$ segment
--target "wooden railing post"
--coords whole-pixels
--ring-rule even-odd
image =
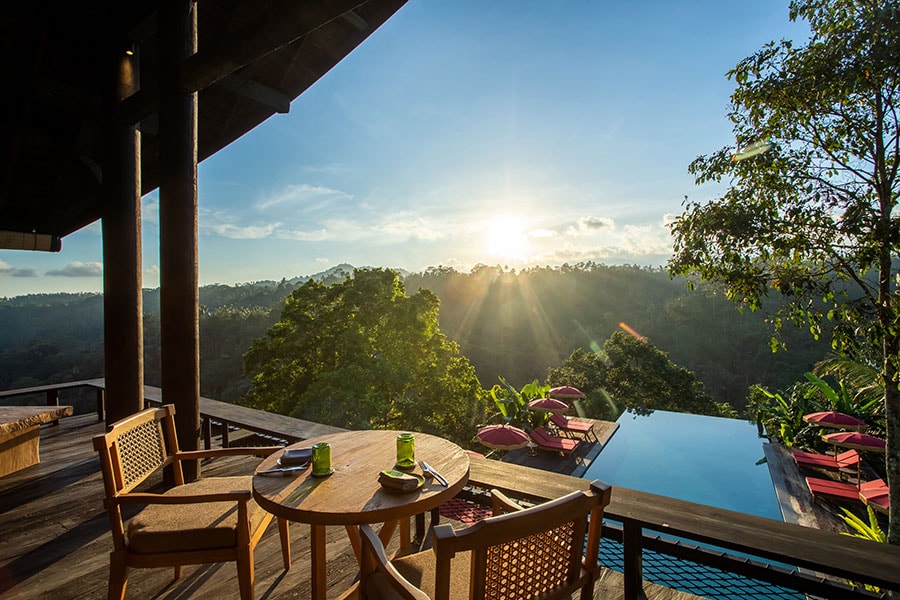
[[[643,589],[642,564],[642,527],[635,522],[630,520],[623,520],[623,550],[624,584],[624,600],[636,600],[641,597]]]
[[[105,388],[99,387],[95,389],[96,395],[96,408],[98,419],[98,421],[103,421],[105,414]]]
[[[59,389],[53,389],[51,390],[47,390],[46,395],[47,400],[46,402],[47,406],[59,406]],[[57,419],[51,422],[50,425],[55,426],[59,426],[59,420]]]

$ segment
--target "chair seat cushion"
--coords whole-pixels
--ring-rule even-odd
[[[203,550],[235,547],[237,542],[237,524],[238,502],[210,502],[206,503],[171,505],[148,505],[129,521],[127,528],[129,546],[132,551],[139,553],[152,553]],[[210,477],[168,490],[164,495],[188,495],[218,493],[236,490],[251,490],[252,476]],[[268,521],[269,515],[251,499],[248,504],[251,534]]]
[[[422,590],[431,598],[435,598],[435,570],[436,560],[433,551],[425,551],[395,559],[390,562],[407,581]],[[460,552],[451,560],[450,595],[451,600],[468,600],[469,596],[471,552]],[[383,599],[401,598],[382,573],[378,572],[367,578],[367,593],[370,598]]]

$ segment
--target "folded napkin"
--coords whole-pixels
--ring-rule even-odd
[[[419,485],[421,481],[418,477],[396,470],[386,470],[379,473],[378,480],[381,485],[388,488],[403,491],[411,491],[416,489]]]
[[[291,466],[304,464],[310,462],[312,455],[312,448],[290,448],[284,450],[281,455],[279,462],[282,466]]]

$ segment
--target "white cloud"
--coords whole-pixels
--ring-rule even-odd
[[[144,274],[153,277],[158,277],[160,271],[159,266],[154,264],[144,270]]]
[[[261,239],[269,237],[276,231],[280,224],[276,222],[264,225],[239,226],[226,223],[210,225],[205,228],[216,233],[222,237],[233,239]]]
[[[46,276],[79,277],[96,277],[102,275],[102,263],[98,262],[93,262],[85,263],[77,261],[73,261],[61,269],[50,270],[46,272]]]
[[[352,200],[353,196],[341,191],[326,187],[306,184],[292,184],[256,204],[256,209],[262,213],[270,212],[274,209],[281,210],[285,209],[306,211],[320,207],[324,204],[332,204]]]
[[[571,237],[578,237],[589,236],[615,228],[615,221],[609,218],[588,216],[580,218],[576,224],[566,228],[565,235]]]
[[[27,278],[38,277],[37,271],[33,268],[28,267],[26,268],[20,268],[14,267],[2,260],[0,260],[0,275],[11,276],[9,277]]]

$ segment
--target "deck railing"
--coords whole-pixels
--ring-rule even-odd
[[[725,580],[745,589],[740,597],[752,597],[752,581],[759,581],[797,592],[831,599],[884,597],[888,593],[900,592],[900,548],[828,532],[614,486],[611,504],[607,509],[604,529],[606,566],[624,572],[626,598],[640,598],[643,580],[679,588],[678,579],[685,581],[704,579],[703,568],[727,574]],[[468,499],[486,498],[492,487],[524,502],[539,503],[588,486],[587,480],[488,459],[472,459]],[[260,434],[291,442],[326,434],[339,429],[202,398],[201,409],[207,447],[212,443],[210,431],[213,422],[223,427],[223,443],[227,446],[229,425],[239,426]],[[58,390],[85,387],[97,389],[98,413],[102,419],[103,379],[0,392],[0,398],[29,394],[45,394],[49,404],[58,399]],[[661,577],[644,570],[644,558],[661,554],[695,565],[680,575]],[[150,403],[160,402],[159,389],[148,387],[146,394]],[[715,591],[684,589],[689,592],[715,597]],[[867,591],[862,584],[879,587],[879,592]],[[790,591],[777,597],[790,597]],[[723,597],[735,595],[725,591]]]

